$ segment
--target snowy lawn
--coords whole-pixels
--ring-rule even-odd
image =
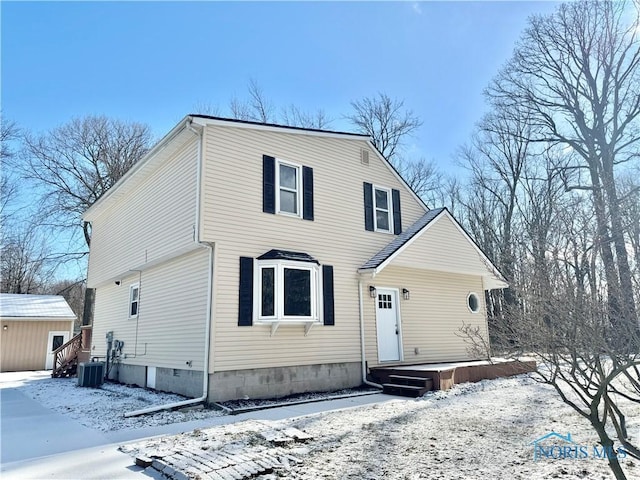
[[[124,412],[185,400],[187,398],[174,394],[162,393],[135,387],[112,383],[105,383],[99,388],[78,387],[78,378],[51,378],[50,372],[41,371],[39,372],[0,373],[0,388],[16,387],[27,396],[36,400],[44,406],[63,414],[68,415],[87,427],[106,432],[118,430],[155,426],[209,418],[226,414],[222,411],[210,409],[173,411],[163,411],[138,417],[124,418]]]
[[[612,479],[606,460],[594,458],[580,459],[547,459],[534,461],[532,441],[552,431],[565,435],[569,432],[576,444],[588,446],[590,450],[597,444],[597,438],[586,421],[561,402],[551,388],[537,383],[525,375],[511,378],[459,385],[446,392],[433,392],[418,400],[403,400],[278,422],[246,422],[196,431],[192,433],[162,438],[126,446],[125,451],[152,454],[157,451],[202,449],[250,452],[270,447],[258,433],[264,429],[295,427],[312,435],[315,440],[291,452],[303,461],[300,465],[293,464],[264,478],[282,477],[300,479],[477,479],[482,478],[539,480],[552,478],[573,479]],[[621,461],[629,479],[640,478],[638,463],[628,457]],[[640,412],[636,409],[630,423],[638,434]]]

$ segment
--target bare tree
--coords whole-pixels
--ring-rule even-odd
[[[582,190],[591,194],[598,228],[599,246],[605,271],[610,312],[613,318],[635,324],[637,320],[631,272],[627,253],[616,173],[621,164],[637,160],[640,141],[640,55],[638,7],[634,4],[606,1],[577,1],[561,5],[553,15],[533,17],[518,46],[513,57],[487,91],[495,104],[507,109],[514,107],[527,111],[536,134],[534,140],[563,146],[573,152],[573,162],[557,166],[575,182],[566,182],[566,190]]]
[[[640,176],[640,167],[635,171],[627,173],[620,178],[621,197],[620,201],[623,220],[623,227],[626,233],[626,237],[631,245],[635,266],[634,270],[635,291],[637,296],[635,301],[640,302],[640,188],[637,181]]]
[[[333,120],[328,116],[324,110],[320,109],[312,113],[302,110],[294,105],[292,103],[289,107],[282,109],[280,120],[283,124],[291,126],[324,130],[329,129]]]
[[[51,226],[75,230],[81,226],[86,244],[90,244],[90,227],[87,223],[81,224],[81,214],[94,203],[148,151],[151,141],[151,134],[148,126],[138,123],[128,123],[115,120],[102,116],[89,116],[75,119],[42,135],[33,135],[29,134],[25,136],[25,155],[18,166],[24,177],[34,182],[43,192],[41,204]]]
[[[197,114],[208,115],[216,117],[221,117],[223,116],[221,108],[217,105],[209,102],[199,101],[194,104],[193,108],[193,112]]]
[[[428,205],[437,205],[445,207],[449,210],[454,217],[462,219],[464,214],[463,206],[461,201],[463,196],[462,192],[463,184],[457,175],[450,173],[441,173],[441,178],[435,191],[426,199]]]
[[[258,122],[263,123],[276,123],[288,126],[292,126],[305,128],[324,129],[329,128],[332,121],[322,108],[312,112],[303,110],[293,104],[278,110],[272,101],[267,97],[262,88],[256,80],[251,79],[247,87],[247,98],[241,99],[237,97],[233,97],[229,104],[230,113],[232,118],[241,120]]]
[[[18,190],[16,181],[7,168],[7,162],[14,157],[15,153],[11,147],[11,143],[19,138],[19,130],[15,122],[5,120],[3,115],[0,121],[0,163],[1,167],[0,172],[0,222],[5,223],[9,205],[15,199]]]
[[[353,113],[345,116],[356,128],[360,132],[371,136],[373,143],[384,156],[393,163],[405,139],[421,126],[423,122],[410,110],[404,108],[404,101],[391,98],[382,92],[375,97],[367,97],[351,102]]]
[[[54,295],[59,295],[63,296],[76,316],[75,328],[79,328],[82,324],[85,295],[85,291],[86,283],[84,279],[79,280],[59,280],[49,284],[43,289],[43,293]]]
[[[22,223],[17,226],[4,224],[0,240],[0,245],[2,252],[0,259],[0,292],[7,293],[25,294],[32,293],[41,293],[52,277],[57,263],[51,261],[49,257],[49,247],[45,238],[41,235],[37,226]]]
[[[513,309],[508,319],[495,326],[494,335],[503,336],[502,345],[511,345],[511,350],[494,352],[520,359],[522,354],[533,355],[539,364],[534,378],[553,387],[563,401],[591,424],[599,439],[604,457],[616,479],[623,480],[627,478],[619,458],[622,455],[640,459],[640,451],[637,440],[629,434],[627,418],[634,415],[640,403],[640,353],[629,354],[630,348],[638,342],[637,329],[629,328],[629,323],[613,322],[623,327],[613,329],[609,320],[610,314],[601,302],[572,298],[562,286],[562,281],[554,285],[555,293],[550,291],[542,297],[530,297],[525,309]],[[487,347],[487,343],[475,328],[464,326],[459,334],[468,340],[472,350],[479,351]],[[622,342],[611,342],[611,335],[619,336]],[[523,297],[527,292],[520,292]]]
[[[421,197],[428,205],[436,205],[442,182],[443,175],[434,162],[423,159],[411,161],[400,160],[396,161],[396,167],[400,174],[417,195]]]
[[[489,318],[493,349],[490,353],[517,357],[524,353],[533,354],[538,361],[537,378],[553,387],[564,402],[589,421],[597,434],[616,479],[626,478],[617,454],[622,450],[639,460],[640,451],[627,431],[627,414],[640,403],[639,334],[635,304],[639,281],[632,268],[636,250],[638,175],[627,175],[637,169],[640,144],[640,50],[637,6],[620,2],[578,1],[560,6],[554,15],[533,17],[512,58],[487,90],[494,115],[498,114],[501,122],[481,125],[481,143],[475,142],[466,153],[473,172],[470,191],[464,196],[462,217],[469,231],[490,254],[505,247],[513,258],[511,282],[517,302],[502,304],[501,314]],[[462,330],[474,349],[487,348],[487,343],[471,327]],[[511,235],[505,230],[506,212],[511,214]],[[520,157],[521,150],[516,146],[526,146],[526,155]],[[524,128],[512,128],[519,120]]]
[[[229,108],[234,119],[245,120],[266,123],[275,123],[277,120],[276,113],[276,109],[272,102],[266,96],[262,88],[255,79],[251,79],[247,87],[248,97],[246,100],[241,100],[235,97],[230,101]]]
[[[5,160],[13,157],[14,153],[11,147],[10,142],[18,139],[19,135],[19,129],[14,121],[5,120],[4,116],[0,111],[0,160],[4,161]]]

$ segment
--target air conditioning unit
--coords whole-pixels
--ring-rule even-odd
[[[104,362],[87,362],[79,364],[77,373],[78,379],[78,386],[83,387],[91,387],[96,388],[103,384],[105,366]]]

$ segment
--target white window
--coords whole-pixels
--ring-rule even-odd
[[[381,187],[376,186],[374,189],[374,221],[375,231],[386,232],[392,232],[393,219],[392,219],[391,196],[391,190]]]
[[[140,289],[138,283],[130,285],[129,291],[130,295],[129,302],[129,318],[134,318],[138,316],[139,308],[139,295]]]
[[[301,166],[286,162],[276,159],[276,184],[277,188],[276,197],[276,212],[301,217],[301,195],[302,189]]]
[[[467,306],[469,310],[473,313],[477,313],[479,310],[480,306],[480,302],[478,297],[476,293],[472,292],[468,294],[467,299]]]
[[[285,261],[270,261],[257,261],[257,270],[255,290],[257,294],[257,319],[265,321],[319,321],[318,305],[319,291],[319,269],[317,265],[305,262]]]

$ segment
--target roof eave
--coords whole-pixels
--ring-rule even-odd
[[[372,277],[376,275],[378,272],[377,268],[367,268],[365,269],[359,269],[357,270],[358,274],[363,275],[361,276],[371,275]]]
[[[345,132],[308,128],[258,122],[195,114],[189,114],[194,123],[203,126],[222,126],[234,128],[242,128],[255,130],[274,131],[285,133],[300,134],[314,136],[318,136],[354,140],[365,141],[370,139],[370,135],[349,132]]]
[[[74,315],[75,316],[0,316],[4,321],[75,321],[78,317]]]

